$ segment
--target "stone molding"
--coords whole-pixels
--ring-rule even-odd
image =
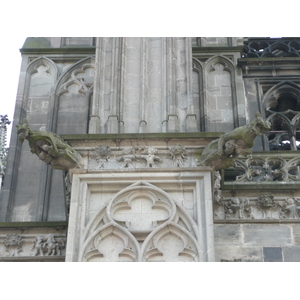
[[[66,234],[60,229],[60,233],[53,231],[49,228],[39,229],[41,230],[33,229],[23,230],[21,231],[17,229],[11,230],[1,228],[0,233],[0,261],[32,261],[40,260],[45,261],[60,260],[64,260],[66,240]]]

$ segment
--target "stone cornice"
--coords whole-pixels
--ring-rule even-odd
[[[97,47],[91,46],[87,47],[83,47],[77,48],[73,47],[53,48],[21,48],[20,50],[21,54],[54,54],[82,54],[95,54],[96,48]]]
[[[219,137],[224,133],[220,132],[195,132],[187,133],[182,132],[178,133],[136,133],[114,134],[62,134],[61,136],[65,141],[72,140],[98,140],[121,139],[183,139],[196,138],[207,139],[205,138],[211,139],[215,139]]]
[[[48,222],[0,222],[0,230],[3,229],[11,228],[20,229],[38,228],[51,227],[58,228],[62,229],[67,228],[68,224],[66,221],[50,221]]]

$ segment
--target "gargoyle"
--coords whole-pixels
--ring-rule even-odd
[[[247,125],[236,128],[232,132],[224,134],[218,139],[213,141],[206,146],[201,155],[200,159],[200,163],[198,165],[214,167],[216,171],[217,170],[233,167],[235,165],[235,161],[239,155],[247,156],[252,153],[251,148],[253,147],[255,138],[262,135],[265,132],[270,130],[270,123],[263,120],[259,112],[257,112],[254,119],[252,123]]]
[[[23,143],[25,139],[27,139],[32,152],[38,156],[40,160],[44,161],[46,164],[50,164],[54,169],[67,170],[79,166],[80,155],[62,139],[62,138],[51,132],[45,131],[33,131],[30,129],[28,121],[24,119],[24,125],[17,125],[18,133],[20,142]]]

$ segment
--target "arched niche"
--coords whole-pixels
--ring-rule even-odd
[[[191,234],[180,226],[172,222],[168,222],[163,226],[154,231],[145,241],[142,247],[142,261],[147,262],[155,262],[159,261],[170,262],[194,262],[199,261],[199,248],[198,250],[197,242]]]
[[[93,93],[94,81],[94,71],[95,73],[94,59],[89,57],[78,62],[65,71],[60,78],[56,88],[53,115],[53,131],[54,131],[60,134],[83,134],[88,133],[88,126],[90,114],[90,110]]]
[[[138,245],[135,240],[130,233],[117,224],[111,222],[99,228],[92,233],[88,238],[85,243],[83,247],[82,254],[80,261],[87,262],[116,262],[120,261],[127,262],[131,262],[138,261],[139,252]]]
[[[266,92],[263,97],[262,102],[263,108],[264,110],[279,111],[284,111],[289,109],[293,110],[300,111],[300,89],[299,85],[293,82],[288,81],[284,81],[279,83],[275,85]],[[288,100],[285,106],[283,106],[284,99]]]
[[[300,87],[293,82],[285,81],[275,85],[267,91],[263,97],[262,101],[263,113],[265,114],[265,118],[271,123],[271,129],[267,138],[266,139],[270,150],[300,150],[300,124],[299,120],[300,104]]]
[[[192,64],[193,70],[192,78],[193,82],[192,86],[193,92],[193,97],[194,111],[196,115],[197,120],[199,120],[200,124],[200,131],[205,131],[205,121],[204,104],[203,83],[203,70],[202,63],[198,60],[194,58],[193,59],[193,66]]]
[[[43,125],[47,125],[47,118],[48,110],[51,100],[51,92],[55,83],[57,79],[58,73],[57,67],[55,63],[47,57],[41,56],[30,63],[27,68],[26,73],[25,84],[25,88],[23,102],[23,106],[26,111],[26,115],[22,116],[22,118],[27,118],[33,129],[39,129]],[[38,128],[35,126],[39,126]]]
[[[237,101],[236,99],[234,67],[231,61],[225,57],[217,56],[206,61],[205,74],[206,87],[205,91],[206,97],[204,108],[208,120],[207,125],[207,131],[222,131],[229,132],[238,126],[237,109]]]

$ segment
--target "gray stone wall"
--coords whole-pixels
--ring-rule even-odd
[[[62,221],[66,218],[62,175],[61,171],[53,170],[46,165],[30,152],[27,141],[21,145],[16,132],[16,125],[22,124],[25,117],[28,121],[32,130],[47,130],[59,133],[88,133],[88,124],[89,102],[92,96],[92,90],[94,78],[93,70],[94,66],[93,56],[95,52],[94,38],[27,38],[22,49],[22,61],[16,102],[15,113],[12,128],[11,144],[8,156],[8,166],[6,180],[3,186],[0,214],[0,221]]]
[[[44,129],[63,135],[83,136],[96,135],[100,140],[102,135],[107,135],[114,144],[114,151],[121,151],[119,142],[124,134],[144,134],[138,138],[137,146],[144,145],[143,152],[153,141],[153,132],[159,143],[152,145],[162,151],[162,140],[167,151],[169,138],[159,137],[159,134],[189,134],[195,132],[228,132],[251,121],[258,110],[264,116],[266,105],[274,98],[273,91],[297,93],[299,82],[298,57],[273,58],[265,57],[250,59],[243,57],[243,39],[231,37],[174,38],[116,37],[93,38],[89,37],[43,37],[27,39],[21,51],[23,57],[17,94],[11,141],[0,207],[0,222],[53,222],[66,220],[63,178],[62,172],[51,168],[31,153],[26,140],[23,144],[19,142],[15,126],[27,119],[32,130]],[[290,196],[296,203],[300,189],[291,180],[297,181],[295,174],[298,164],[295,159],[285,170],[282,166],[267,170],[266,165],[247,160],[244,164],[244,185],[252,188],[240,188],[233,184],[231,189],[225,184],[220,188],[226,200],[222,205],[214,203],[215,261],[299,261],[300,233],[299,216],[292,219],[280,218],[280,208]],[[260,184],[260,171],[269,176],[269,191],[274,186],[273,198],[277,201],[276,212],[270,218],[259,211],[255,192],[256,184]],[[256,214],[253,219],[226,217],[224,205],[233,197],[249,198],[251,206]],[[117,163],[101,157],[97,160],[91,156],[98,144],[91,145],[89,150],[83,142],[77,150],[83,154],[86,169],[97,169],[95,173],[100,173],[109,166],[116,167]],[[208,139],[201,138],[190,145],[195,154],[195,163],[187,167],[196,167],[196,157]],[[255,139],[254,151],[268,151],[265,136]],[[147,159],[142,162],[134,162],[133,174],[136,166],[141,167],[150,162],[149,153],[142,153]],[[3,241],[10,232],[6,230],[0,238],[2,250],[6,252]],[[166,159],[161,168],[173,168],[172,160]],[[274,179],[279,173],[286,174],[287,181]],[[28,248],[34,236],[24,236]],[[125,162],[119,162],[118,168],[123,169]],[[268,157],[259,157],[268,163]],[[132,142],[128,136],[128,148]]]
[[[215,246],[215,251],[216,261],[224,261],[232,262],[236,261],[245,262],[299,262],[300,260],[299,252],[300,248],[299,240],[300,224],[277,224],[272,223],[268,224],[214,224]]]

